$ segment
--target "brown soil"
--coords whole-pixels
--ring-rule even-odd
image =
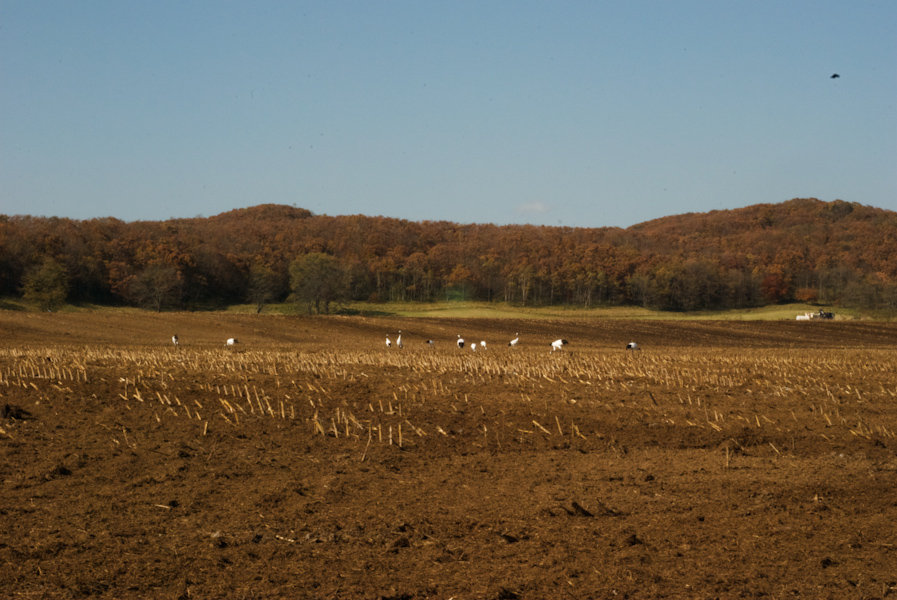
[[[707,598],[883,598],[897,591],[897,324],[862,322],[667,322],[297,318],[211,314],[28,314],[0,311],[0,596],[14,598]],[[487,351],[456,348],[457,333],[471,341],[488,340]],[[386,350],[384,340],[403,330],[404,350]],[[562,352],[550,353],[549,342],[562,336],[571,342]],[[630,340],[643,346],[637,353],[623,350]],[[222,347],[228,336],[240,340],[234,349]],[[178,351],[168,341],[175,332],[181,337]],[[506,346],[519,331],[520,347]]]

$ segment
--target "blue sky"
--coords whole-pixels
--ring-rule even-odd
[[[897,211],[897,1],[878,1],[487,1],[243,1],[0,0],[0,213],[86,218],[111,216],[128,221],[205,216],[264,203],[292,204],[326,215],[360,214],[466,223],[524,223],[589,227],[626,226],[663,216],[781,202],[796,197],[836,198]]]

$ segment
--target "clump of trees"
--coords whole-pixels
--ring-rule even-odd
[[[358,216],[316,216],[307,210],[277,205],[263,205],[206,218],[128,223],[109,218],[80,221],[50,217],[0,216],[0,295],[22,295],[50,309],[63,300],[132,304],[154,310],[250,302],[261,312],[266,304],[291,298],[312,312],[327,312],[344,300],[425,302],[442,299],[466,299],[536,305],[602,305],[627,304],[677,311],[746,307],[796,301],[897,311],[897,213],[848,202],[798,199],[778,204],[761,204],[741,209],[672,216],[624,229],[477,225]]]
[[[348,299],[349,274],[343,264],[335,257],[319,252],[311,252],[293,261],[290,266],[290,282],[293,293],[290,298],[306,305],[309,312],[329,314],[331,304]]]
[[[31,267],[23,277],[22,294],[25,299],[36,304],[44,311],[51,312],[65,303],[69,287],[67,273],[63,266],[51,257],[44,257],[41,264]]]

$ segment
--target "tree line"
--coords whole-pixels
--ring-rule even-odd
[[[634,305],[676,311],[735,308],[799,301],[895,311],[897,300],[897,212],[846,202],[797,199],[778,204],[760,204],[741,209],[670,216],[623,229],[414,222],[384,217],[314,215],[309,210],[281,205],[262,205],[204,218],[127,222],[108,217],[81,221],[62,218],[0,215],[0,296],[23,296],[49,309],[65,301],[135,305],[157,310],[205,307],[251,302],[261,311],[266,303],[294,300],[314,312],[328,312],[345,300],[429,302],[446,298],[535,305]]]

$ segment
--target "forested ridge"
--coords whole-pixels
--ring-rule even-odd
[[[447,299],[498,301],[530,305],[564,304],[586,306],[629,304],[676,311],[745,307],[794,301],[894,310],[897,306],[897,213],[851,202],[796,199],[781,203],[666,217],[623,229],[474,224],[428,221],[417,222],[383,217],[315,215],[306,209],[270,204],[235,210],[206,218],[126,222],[109,217],[81,221],[54,217],[0,216],[0,295],[29,297],[47,306],[65,301],[139,305],[158,310],[201,307],[249,302],[259,305],[291,299],[306,303],[311,310],[328,311],[338,301],[429,301]]]

